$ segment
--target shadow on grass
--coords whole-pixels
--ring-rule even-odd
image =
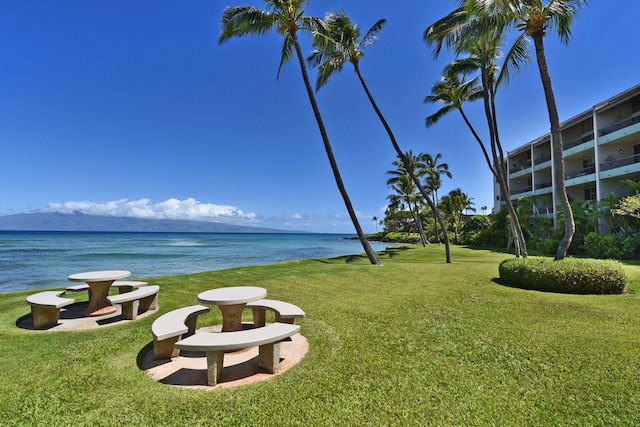
[[[514,289],[518,289],[522,290],[531,291],[541,292],[553,294],[566,295],[585,295],[583,296],[592,295],[619,295],[630,294],[634,295],[636,294],[635,290],[630,287],[628,283],[624,290],[624,291],[620,293],[593,293],[571,292],[564,292],[544,289],[540,289],[533,287],[514,285],[506,282],[499,278],[494,278],[490,280],[498,285]]]
[[[495,278],[491,279],[492,282],[500,286],[506,287],[514,289],[518,289],[530,291],[539,291],[539,290],[532,287],[525,287],[514,285],[511,284],[506,282],[498,277],[499,278]]]
[[[148,352],[153,350],[153,341],[150,341],[140,350],[136,358],[136,364],[140,370],[146,370],[145,365],[145,358]],[[157,360],[158,365],[165,363],[171,362],[171,359],[164,359],[162,360]]]

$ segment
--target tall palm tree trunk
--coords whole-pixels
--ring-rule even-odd
[[[497,125],[491,105],[493,100],[487,79],[485,42],[483,41],[481,74],[483,95],[483,100],[484,108],[489,130],[494,170],[500,186],[504,194],[504,198],[510,217],[510,223],[513,236],[516,255],[517,258],[522,254],[525,258],[527,255],[526,249],[522,250],[525,244],[524,238],[514,206],[511,202],[502,153],[502,149],[497,138]]]
[[[512,230],[515,235],[514,237],[517,244],[516,255],[522,255],[525,259],[528,255],[526,243],[520,220],[510,198],[508,181],[506,168],[501,167],[500,170],[503,174],[503,181],[504,181],[507,203],[510,208],[510,220],[512,224]],[[499,131],[497,123],[497,116],[495,104],[495,92],[492,90],[491,97],[491,113],[493,124],[496,145],[498,149],[498,157],[500,166],[504,164],[504,155],[499,136]]]
[[[462,108],[458,108],[459,111],[463,119],[475,138],[479,145],[482,151],[488,166],[494,176],[496,175],[493,165],[488,153],[484,144],[467,117]]]
[[[419,236],[420,236],[421,244],[422,244],[424,248],[429,242],[425,236],[421,221],[419,209],[417,205],[415,207],[415,213],[413,208],[409,204],[409,210],[414,222],[415,223],[418,230]]]
[[[434,231],[435,237],[438,243],[440,243],[440,237],[438,225],[438,220],[434,212]],[[434,190],[434,196],[433,201],[437,206],[438,202],[437,190]],[[444,234],[445,230],[443,230]]]
[[[332,149],[310,81],[308,75],[303,54],[295,31],[290,32],[299,62],[304,82],[312,108],[314,115],[318,125],[335,180],[359,239],[371,263],[375,265],[382,265],[376,254],[373,250],[360,225],[345,187],[338,168]]]
[[[521,239],[516,239],[524,242],[524,235],[522,234],[521,227],[519,220],[514,221],[512,218],[517,217],[514,206],[509,196],[509,187],[505,175],[504,169],[499,165],[503,164],[498,155],[498,151],[492,150],[494,157],[493,163],[490,159],[484,144],[468,119],[461,107],[459,110],[465,122],[480,146],[488,166],[500,187],[502,200],[504,200],[510,217],[510,226],[509,241],[507,245],[508,251],[514,238],[514,235],[518,234],[518,230],[520,230]],[[516,255],[519,256],[521,252],[525,258],[528,254],[525,241],[525,246],[515,245],[516,251]],[[492,121],[497,128],[497,124],[492,120]],[[494,169],[494,163],[496,166]]]
[[[545,95],[550,123],[554,170],[553,172],[554,180],[555,193],[564,213],[565,229],[565,233],[556,252],[554,259],[559,260],[564,258],[572,241],[575,230],[575,223],[571,206],[568,199],[565,186],[563,150],[563,143],[560,131],[560,125],[558,112],[545,54],[542,34],[537,34],[532,37],[534,42],[539,71]]]
[[[447,229],[437,207],[420,181],[415,175],[404,153],[400,148],[391,129],[376,103],[361,73],[357,61],[353,64],[356,73],[371,104],[384,127],[398,156],[402,159],[405,168],[421,193],[434,213],[443,230]],[[445,253],[446,263],[451,263],[450,243],[449,240],[448,235],[445,230],[444,236],[445,246]]]

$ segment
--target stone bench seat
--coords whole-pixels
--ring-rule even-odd
[[[284,323],[274,323],[267,326],[231,332],[200,332],[176,342],[175,347],[180,350],[205,352],[207,359],[207,381],[210,386],[216,385],[222,373],[225,351],[232,351],[259,346],[259,366],[272,374],[278,372],[280,360],[280,341],[299,332],[301,326]]]
[[[195,305],[174,310],[166,313],[157,318],[152,325],[154,360],[163,359],[175,357],[179,355],[179,350],[175,348],[175,343],[180,339],[185,338],[194,334],[196,329],[197,317],[198,315],[209,312],[210,308],[202,305]]]
[[[135,288],[137,288],[148,285],[148,282],[140,281],[116,281],[110,286],[113,288],[118,288],[120,293],[130,292]],[[74,285],[66,287],[66,291],[77,292],[86,290],[90,290],[89,284],[84,283],[82,284]]]
[[[74,303],[76,301],[71,298],[61,298],[60,296],[66,293],[64,291],[44,291],[28,296],[27,301],[31,306],[32,319],[34,328],[38,329],[42,329],[54,326],[58,323],[61,308]]]
[[[293,324],[297,318],[304,318],[305,314],[304,311],[295,305],[290,303],[276,300],[264,299],[248,302],[245,308],[249,308],[253,310],[254,328],[265,326],[266,322],[266,309],[275,312],[275,320],[276,322]]]
[[[122,305],[122,315],[124,319],[132,320],[136,319],[139,311],[144,312],[151,309],[157,309],[157,297],[159,290],[159,286],[155,285],[150,286],[143,286],[133,291],[106,297],[113,304],[118,304]]]

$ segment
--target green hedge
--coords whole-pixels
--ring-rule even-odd
[[[519,288],[551,292],[578,294],[618,294],[624,291],[626,283],[626,277],[619,262],[615,261],[593,260],[587,260],[571,258],[567,258],[561,261],[554,261],[550,258],[538,257],[508,259],[501,262],[499,266],[500,279],[506,284]]]
[[[622,236],[614,234],[601,234],[593,232],[587,235],[584,240],[584,248],[587,255],[594,258],[609,259],[638,259],[640,256],[640,233],[636,233],[626,236]]]

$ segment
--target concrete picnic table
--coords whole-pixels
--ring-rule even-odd
[[[204,291],[198,295],[198,301],[203,304],[208,305],[215,305],[219,307],[222,313],[223,321],[222,332],[238,331],[242,330],[241,316],[248,302],[255,301],[264,298],[267,294],[266,289],[260,287],[248,286],[237,286],[235,287],[227,287]]]
[[[88,306],[83,313],[86,316],[99,316],[109,314],[115,312],[116,308],[111,304],[107,298],[111,285],[117,280],[131,276],[131,272],[123,270],[109,270],[107,271],[98,271],[78,273],[68,276],[68,281],[77,281],[86,282],[90,288],[89,297],[89,302]]]

